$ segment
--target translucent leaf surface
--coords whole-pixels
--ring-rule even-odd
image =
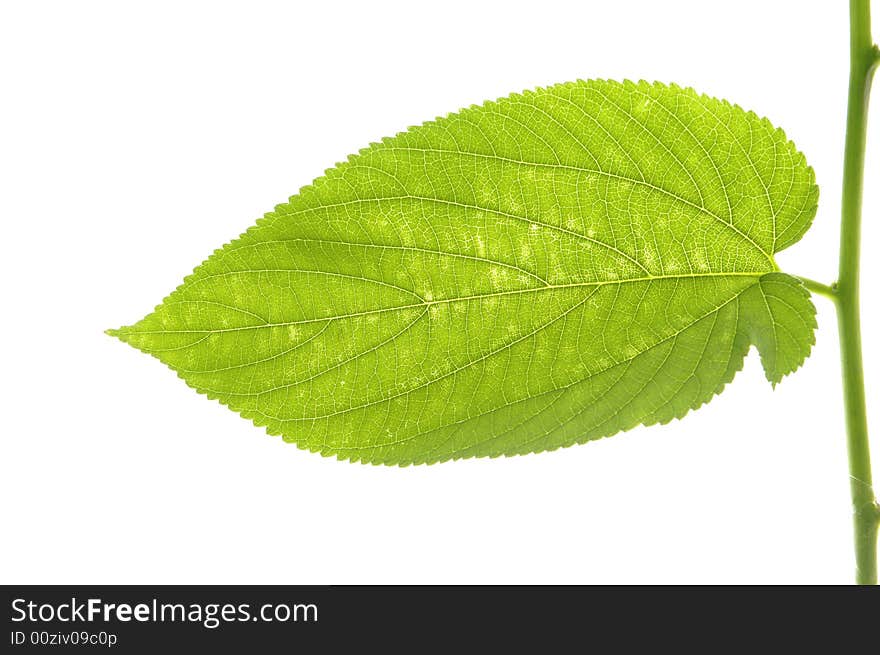
[[[758,348],[768,379],[774,384],[802,363],[813,343],[814,307],[799,280],[778,271],[773,255],[801,238],[813,218],[818,192],[804,158],[771,123],[728,103],[673,86],[592,81],[564,84],[473,107],[374,144],[328,172],[198,267],[151,315],[112,334],[165,362],[190,385],[300,447],[357,461],[400,464],[536,452],[607,436],[634,426],[669,421],[708,401],[734,376],[751,344]]]

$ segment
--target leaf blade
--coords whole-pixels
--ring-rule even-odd
[[[374,144],[335,168],[204,262],[153,314],[115,336],[159,357],[195,388],[303,447],[355,460],[400,464],[546,450],[677,417],[710,399],[738,370],[750,342],[758,345],[767,374],[774,384],[803,361],[812,343],[815,311],[796,279],[778,272],[772,254],[798,240],[814,217],[817,193],[811,168],[778,129],[736,107],[677,87],[592,81],[555,86],[471,108]]]

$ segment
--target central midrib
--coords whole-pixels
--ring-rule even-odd
[[[354,318],[396,311],[402,311],[412,309],[424,309],[439,305],[538,292],[577,288],[589,288],[620,284],[679,279],[685,280],[691,279],[735,277],[751,277],[757,279],[771,271],[756,272],[694,273],[676,275],[663,275],[600,281],[582,282],[532,287],[465,296],[427,300],[421,302],[367,310],[359,312],[291,321],[228,328],[206,329],[129,330],[127,334],[195,334],[235,332],[283,327]],[[196,304],[210,301],[195,299],[185,299],[174,301],[166,301],[165,305],[182,304]],[[229,272],[246,273],[246,270]]]

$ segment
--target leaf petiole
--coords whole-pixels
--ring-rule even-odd
[[[801,281],[805,287],[813,293],[823,296],[834,302],[838,301],[837,300],[836,284],[828,285],[803,276],[795,276]]]

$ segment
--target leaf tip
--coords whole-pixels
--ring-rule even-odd
[[[114,338],[118,339],[124,343],[130,343],[130,328],[125,326],[117,328],[113,328],[104,330],[104,334]]]

